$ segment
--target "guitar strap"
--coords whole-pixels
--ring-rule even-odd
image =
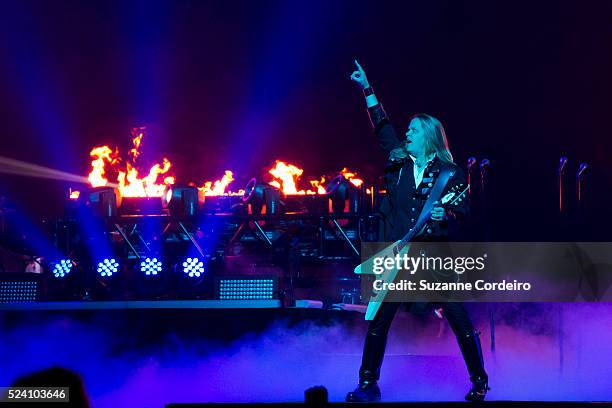
[[[449,165],[442,165],[442,168],[437,178],[426,202],[425,203],[417,221],[414,225],[420,224],[429,214],[433,207],[435,202],[440,200],[443,192],[448,182],[455,172]]]

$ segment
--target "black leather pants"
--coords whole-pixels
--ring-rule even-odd
[[[456,337],[470,375],[471,382],[488,379],[484,368],[480,341],[467,312],[462,303],[440,303],[444,314]],[[377,314],[370,324],[367,332],[360,371],[360,382],[365,383],[378,381],[385,350],[388,331],[395,315],[401,303],[395,302],[383,302]]]

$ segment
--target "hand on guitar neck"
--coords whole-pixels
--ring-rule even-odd
[[[448,208],[459,205],[464,198],[470,187],[461,184],[454,187],[439,201],[435,202],[429,216],[424,218],[424,221],[414,226],[412,230],[404,237],[403,241],[410,241],[419,236],[423,235],[426,231],[430,220],[438,222],[446,221],[448,218],[447,214]],[[413,230],[418,232],[412,233]]]

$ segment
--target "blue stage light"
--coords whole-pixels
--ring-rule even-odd
[[[52,272],[55,278],[62,278],[69,274],[72,270],[75,265],[74,261],[67,259],[62,259],[52,264]]]
[[[111,277],[115,273],[117,273],[119,266],[119,264],[116,259],[112,258],[105,258],[104,260],[98,263],[97,267],[97,271],[100,276],[105,277]]]
[[[234,278],[223,278],[218,280],[217,287],[217,297],[221,300],[269,300],[274,299],[277,286],[276,278],[256,278],[252,279]]]
[[[190,277],[200,277],[204,273],[204,269],[203,262],[196,257],[192,258],[187,258],[185,262],[182,263],[183,268],[183,272]]]
[[[142,261],[140,267],[141,272],[148,276],[153,275],[157,275],[162,269],[162,262],[156,258],[148,258],[148,257]]]

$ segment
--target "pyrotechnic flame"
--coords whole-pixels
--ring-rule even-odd
[[[306,194],[302,191],[298,192],[296,185],[297,179],[303,174],[303,170],[291,164],[286,164],[285,162],[277,160],[275,167],[269,170],[269,173],[277,179],[276,187],[280,188],[283,193],[287,195],[296,194]]]
[[[139,134],[132,139],[133,145],[134,147],[130,150],[128,154],[132,157],[132,161],[135,162],[139,155],[141,154],[139,150],[144,134],[142,131]]]
[[[316,193],[319,194],[326,194],[326,190],[324,185],[325,181],[325,177],[321,177],[321,179],[319,180],[310,180],[310,184],[315,188],[316,188]]]
[[[314,180],[310,182],[313,186],[317,188],[318,192],[311,190],[297,190],[297,184],[298,180],[303,173],[304,170],[292,164],[289,164],[279,160],[277,160],[274,167],[268,171],[276,179],[268,183],[271,185],[278,188],[286,195],[292,195],[321,194],[318,186],[312,183],[318,183],[318,181]]]
[[[167,184],[174,184],[175,178],[168,174],[172,165],[168,158],[163,158],[162,164],[156,164],[151,167],[145,177],[139,177],[139,171],[136,166],[135,161],[141,154],[140,149],[142,145],[142,140],[144,136],[144,128],[137,128],[133,133],[137,132],[136,136],[132,138],[133,148],[127,153],[131,157],[131,161],[126,163],[124,168],[120,166],[121,162],[118,156],[118,151],[113,152],[110,147],[106,146],[97,147],[91,150],[90,154],[94,159],[91,164],[92,168],[88,178],[93,187],[107,186],[108,181],[105,175],[107,171],[112,171],[117,174],[118,187],[121,197],[161,197]],[[166,175],[162,182],[158,184],[158,178],[163,175]]]
[[[280,189],[286,195],[326,194],[324,183],[325,183],[325,177],[321,177],[320,180],[310,180],[309,182],[315,190],[297,190],[297,184],[298,180],[303,173],[303,169],[291,164],[286,163],[277,159],[274,167],[268,171],[276,179],[268,183],[271,185]],[[351,171],[344,167],[340,173],[350,182],[357,187],[359,187],[363,184],[363,180],[356,177],[356,172]]]
[[[143,178],[138,178],[139,171],[127,162],[127,173],[124,171],[119,171],[118,182],[119,180],[119,187],[122,197],[161,197],[167,184],[174,184],[168,181],[173,181],[174,177],[168,177],[164,179],[165,184],[156,183],[160,175],[165,174],[169,171],[171,164],[167,158],[163,158],[163,167],[158,164],[152,166],[147,176]]]
[[[363,184],[363,180],[355,177],[356,176],[356,172],[349,171],[346,167],[342,169],[341,174],[354,185],[357,187],[359,187]]]
[[[113,151],[109,146],[99,146],[91,150],[90,155],[93,159],[91,163],[92,169],[89,174],[88,179],[92,187],[111,186],[117,186],[117,184],[109,183],[106,173],[117,174],[119,194],[123,197],[161,197],[167,185],[175,184],[175,177],[169,174],[172,164],[167,158],[163,158],[163,162],[153,165],[144,177],[140,176],[136,160],[141,154],[141,149],[145,132],[145,128],[133,128],[132,133],[132,141],[133,147],[128,153],[130,160],[123,166],[117,150]],[[284,195],[326,194],[325,185],[325,177],[308,181],[313,189],[303,190],[298,190],[298,180],[303,175],[304,170],[292,164],[277,159],[274,166],[268,171],[274,178],[269,184],[281,190]],[[243,195],[245,190],[241,189],[236,192],[229,190],[229,186],[234,180],[234,175],[232,171],[226,170],[222,178],[214,181],[207,181],[197,188],[203,196]],[[356,177],[356,173],[343,167],[341,174],[355,186],[359,187],[363,184],[363,180]],[[163,181],[158,181],[163,175]]]
[[[105,176],[105,164],[108,163],[112,165],[118,163],[117,152],[113,153],[109,146],[102,146],[91,149],[90,156],[95,159],[91,162],[92,170],[88,177],[92,187],[99,187],[106,186],[108,182]]]
[[[232,181],[234,181],[233,172],[229,170],[226,170],[222,178],[213,182],[209,181],[205,182],[203,186],[198,188],[199,190],[203,192],[205,196],[237,195],[242,195],[244,192],[244,190],[239,190],[239,192],[225,192],[225,190]]]

